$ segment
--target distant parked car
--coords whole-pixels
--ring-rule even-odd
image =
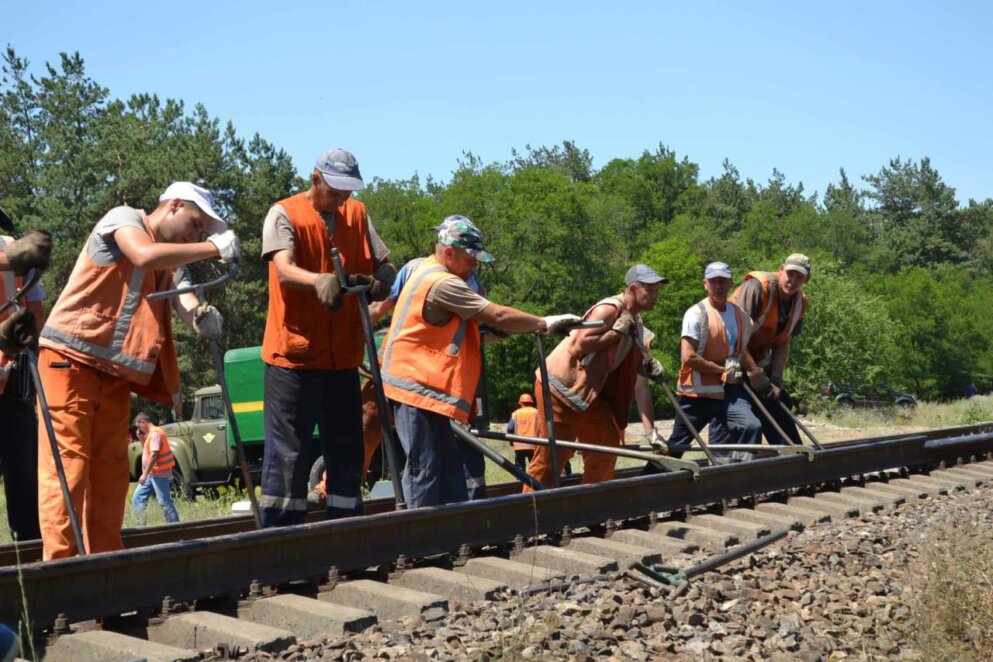
[[[819,397],[825,400],[832,400],[840,406],[859,407],[885,407],[894,406],[906,409],[911,409],[917,406],[917,399],[911,394],[894,390],[887,390],[879,391],[850,386],[829,381],[822,387]]]

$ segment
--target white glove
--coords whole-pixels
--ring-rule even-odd
[[[739,358],[735,357],[728,357],[725,362],[725,368],[723,376],[723,380],[725,384],[736,384],[740,382],[744,375],[744,372]]]
[[[211,235],[206,239],[216,246],[220,254],[220,259],[225,262],[231,262],[239,259],[241,251],[241,243],[239,238],[230,229],[221,233]]]
[[[562,314],[560,315],[551,315],[541,318],[545,321],[546,327],[545,334],[550,334],[557,333],[568,330],[568,328],[582,322],[581,318],[572,314]]]
[[[216,340],[221,339],[223,319],[221,314],[213,305],[202,303],[194,310],[194,316],[193,327],[197,334],[208,340]]]

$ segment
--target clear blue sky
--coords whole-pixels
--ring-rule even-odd
[[[462,151],[471,151],[487,162],[509,160],[511,149],[573,141],[592,152],[597,169],[614,157],[634,157],[663,143],[700,166],[702,179],[719,173],[726,157],[746,176],[764,183],[776,167],[791,181],[822,193],[843,166],[852,180],[877,171],[893,157],[929,158],[962,202],[993,197],[993,38],[993,3],[985,2],[676,2],[389,2],[345,0],[330,2],[158,2],[1,0],[0,39],[29,59],[36,74],[61,51],[80,51],[91,77],[121,99],[140,91],[204,104],[212,116],[232,121],[242,137],[257,133],[286,150],[304,175],[322,150],[337,145],[355,152],[365,177],[406,178],[416,173],[447,181]]]

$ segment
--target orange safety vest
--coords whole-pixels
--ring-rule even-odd
[[[144,444],[145,457],[150,457],[152,452],[150,445],[151,441],[150,436],[153,431],[160,435],[161,441],[160,451],[152,468],[152,472],[158,472],[170,470],[176,465],[175,459],[170,446],[167,435],[162,428],[155,426],[150,426]]]
[[[386,396],[394,401],[441,414],[463,423],[468,423],[481,372],[480,334],[477,321],[453,315],[444,326],[429,325],[424,319],[423,312],[428,293],[435,284],[445,278],[458,278],[444,267],[433,255],[419,264],[400,293],[388,335],[383,343],[382,358],[382,374]]]
[[[338,311],[329,311],[318,299],[314,291],[296,289],[280,285],[274,262],[269,261],[269,305],[261,356],[267,364],[286,368],[347,370],[358,368],[363,359],[365,344],[358,301],[355,295],[345,295]],[[294,231],[294,259],[297,266],[314,273],[334,273],[331,247],[339,248],[343,268],[350,274],[372,274],[373,258],[367,234],[368,228],[366,209],[362,203],[350,198],[338,208],[333,240],[328,232],[326,224],[303,192],[276,203],[285,209]]]
[[[696,352],[705,359],[722,365],[728,357],[740,356],[743,346],[743,336],[747,331],[745,314],[738,306],[732,303],[726,304],[734,311],[738,332],[735,346],[733,350],[728,347],[723,320],[719,312],[711,304],[708,297],[695,305],[701,310],[701,321],[700,340]],[[683,363],[680,369],[677,390],[681,395],[692,397],[704,397],[718,399],[724,399],[723,375],[719,373],[708,373],[690,369]]]
[[[129,381],[135,393],[172,406],[179,413],[181,402],[180,376],[171,327],[171,300],[148,301],[146,297],[155,292],[173,289],[174,270],[147,270],[135,267],[126,257],[106,266],[95,263],[88,254],[88,239],[64,288],[41,331],[39,344],[82,364]],[[140,212],[146,231],[154,241],[144,212]]]
[[[807,296],[802,292],[799,302],[794,301],[789,319],[777,335],[776,331],[779,324],[779,296],[778,277],[775,273],[755,271],[746,275],[744,280],[757,279],[762,287],[762,306],[757,317],[753,317],[754,324],[748,343],[748,349],[756,361],[760,361],[772,348],[789,342],[793,331],[805,314],[807,307]],[[741,286],[738,287],[729,299],[733,304],[738,302]]]
[[[522,436],[536,437],[538,433],[538,410],[534,407],[528,405],[524,405],[512,413],[511,417],[515,424],[515,434]],[[514,450],[532,450],[536,448],[536,445],[518,441],[514,441],[513,446]]]
[[[23,278],[17,275],[11,270],[0,271],[0,303],[2,303],[23,285]],[[3,393],[13,367],[15,358],[0,352],[0,394]],[[14,242],[13,237],[0,235],[0,251],[7,245]],[[6,312],[0,314],[0,322],[6,319],[15,311],[11,308]]]
[[[561,401],[572,409],[578,411],[586,411],[590,405],[602,392],[611,374],[625,366],[625,361],[632,353],[634,339],[629,336],[623,337],[615,344],[602,350],[581,356],[573,353],[572,345],[574,337],[571,333],[555,347],[546,360],[551,391]],[[602,304],[615,307],[615,316],[604,321],[608,330],[623,310],[623,298],[617,294],[600,300],[583,315],[584,320],[588,319],[594,309]],[[636,318],[639,337],[644,337],[640,317]],[[635,367],[641,353],[635,353]],[[631,404],[628,398],[622,406],[627,407]],[[536,370],[535,376],[540,380],[540,371]],[[633,393],[633,380],[631,387]]]

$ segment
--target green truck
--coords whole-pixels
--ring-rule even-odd
[[[182,422],[162,425],[166,432],[176,461],[173,477],[173,490],[192,500],[199,489],[233,484],[241,475],[233,437],[227,434],[228,424],[220,386],[214,385],[195,390],[193,402],[189,403]],[[258,484],[262,469],[264,438],[263,402],[264,386],[264,363],[261,358],[261,346],[229,350],[224,357],[225,373],[239,430],[254,484]],[[310,489],[322,478],[324,464],[315,430],[313,441],[315,461],[310,473]],[[141,473],[142,444],[132,441],[129,452],[132,481],[137,480]],[[373,457],[368,478],[371,484],[384,473],[382,457]],[[487,428],[486,400],[483,396],[477,402],[477,410],[483,414],[472,422]],[[385,330],[377,334],[377,345],[381,343]]]

